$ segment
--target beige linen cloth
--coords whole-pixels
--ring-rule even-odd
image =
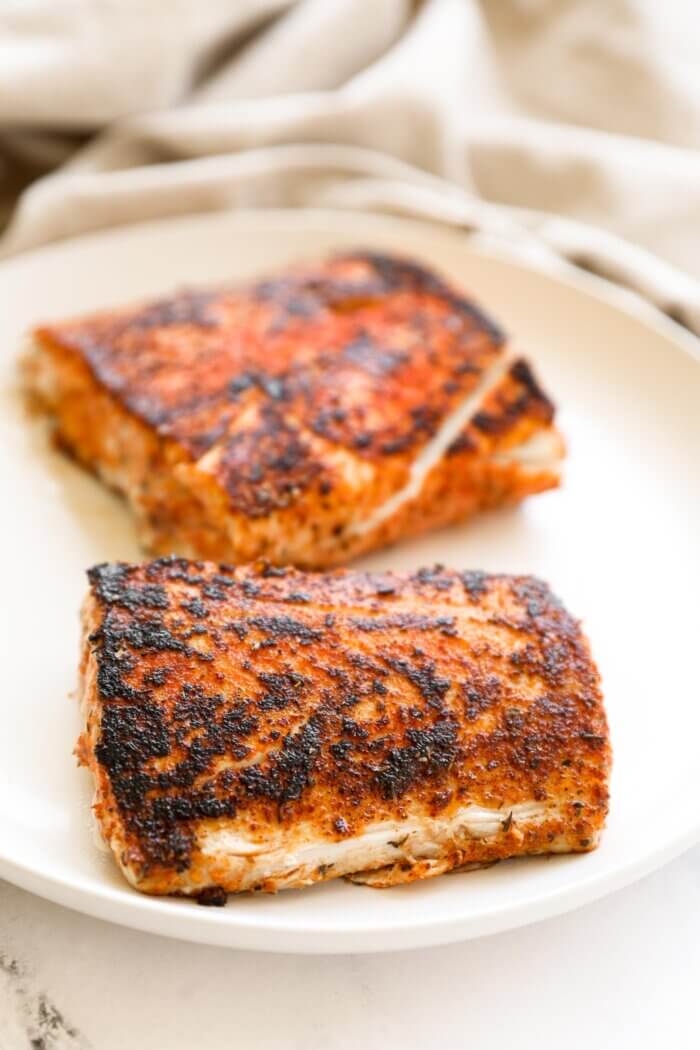
[[[398,0],[86,0],[0,0],[0,175],[6,224],[0,254],[8,255],[85,231],[196,211],[249,207],[316,206],[410,214],[506,238],[516,250],[550,263],[565,259],[638,292],[672,317],[700,334],[700,16],[693,0]]]

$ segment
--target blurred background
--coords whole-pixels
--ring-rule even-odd
[[[508,238],[524,250],[566,259],[636,289],[686,326],[700,331],[698,230],[700,226],[700,85],[696,4],[675,0],[396,0],[0,0],[0,254],[6,255],[88,230],[193,211],[254,206],[324,206],[410,213]]]

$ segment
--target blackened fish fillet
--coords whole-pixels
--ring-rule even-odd
[[[511,503],[557,485],[564,444],[553,422],[554,409],[525,360],[510,352],[504,335],[467,299],[429,271],[409,261],[356,252],[240,289],[184,292],[164,301],[38,328],[25,367],[27,385],[54,420],[59,443],[130,499],[144,545],[152,551],[243,562],[262,556],[275,563],[323,569],[404,537],[467,518],[480,509]]]
[[[128,880],[145,893],[203,895],[254,889],[274,891],[344,875],[385,887],[515,855],[591,850],[597,843],[607,810],[610,749],[599,677],[580,627],[545,585],[535,578],[431,569],[410,574],[342,572],[314,575],[260,564],[246,569],[165,557],[144,565],[106,564],[90,570],[90,590],[84,606],[82,685],[85,725],[78,752],[96,780],[95,813],[103,836]]]

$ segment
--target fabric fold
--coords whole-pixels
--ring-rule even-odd
[[[4,41],[0,46],[0,152],[4,162],[4,211],[10,216],[0,247],[3,257],[59,239],[114,226],[200,211],[243,207],[346,208],[414,216],[497,238],[555,268],[560,259],[633,291],[696,333],[700,333],[700,268],[694,239],[700,215],[700,75],[688,44],[693,12],[669,26],[651,0],[613,0],[602,10],[580,0],[371,0],[308,0],[294,5],[282,0],[250,0],[235,6],[216,0],[142,5],[32,1],[0,10]]]

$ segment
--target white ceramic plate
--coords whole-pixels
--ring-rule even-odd
[[[435,265],[475,295],[516,337],[557,399],[570,449],[564,488],[532,500],[520,510],[487,515],[471,525],[435,534],[364,560],[371,567],[413,567],[438,561],[457,567],[536,573],[548,579],[570,608],[584,620],[603,674],[615,752],[611,815],[601,848],[590,855],[504,863],[486,871],[456,875],[383,892],[341,883],[269,897],[232,898],[224,909],[206,909],[190,902],[148,898],[131,890],[91,836],[89,775],[77,769],[71,752],[78,730],[77,706],[69,698],[76,676],[78,607],[85,587],[84,568],[100,560],[139,557],[128,513],[119,500],[49,447],[42,426],[25,418],[12,388],[2,414],[3,639],[10,644],[3,658],[0,703],[0,874],[31,891],[102,918],[171,936],[245,948],[305,952],[375,951],[435,944],[502,930],[571,908],[617,888],[654,868],[700,837],[697,607],[700,523],[700,376],[693,339],[643,308],[634,316],[607,287],[586,277],[561,281],[469,244],[464,236],[415,223],[342,213],[267,212],[191,217],[95,235],[39,251],[0,266],[3,386],[11,388],[15,357],[23,330],[36,322],[170,290],[180,284],[238,279],[345,245],[404,251]]]

